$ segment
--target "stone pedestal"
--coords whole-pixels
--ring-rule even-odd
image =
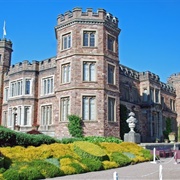
[[[136,133],[132,131],[128,132],[130,133],[125,133],[124,138],[124,142],[131,142],[139,144],[141,142],[140,139],[140,134],[138,133]]]

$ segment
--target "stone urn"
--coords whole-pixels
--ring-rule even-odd
[[[135,124],[136,122],[137,124],[137,120],[134,116],[136,115],[132,112],[129,113],[129,118],[125,121],[127,122],[130,129],[130,132],[134,132]]]
[[[174,143],[175,141],[175,132],[170,132],[172,133],[169,133],[168,137],[170,141],[170,143]]]

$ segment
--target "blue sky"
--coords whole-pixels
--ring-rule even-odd
[[[56,26],[58,14],[64,14],[66,11],[71,10],[75,7],[82,7],[83,11],[86,11],[86,8],[92,8],[95,13],[98,8],[102,8],[119,18],[119,26],[121,29],[119,40],[120,50],[120,63],[138,71],[146,71],[148,70],[160,76],[161,81],[166,82],[166,80],[171,74],[180,72],[180,0],[63,0],[0,0],[0,27],[2,25],[0,37],[2,39],[4,19],[6,22],[6,38],[11,40],[13,43],[13,49],[12,64],[25,60],[42,60],[56,55],[56,41],[54,27]]]

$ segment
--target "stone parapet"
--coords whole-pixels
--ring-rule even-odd
[[[132,69],[128,67],[122,65],[118,66],[120,67],[120,74],[124,75],[130,78],[132,78],[138,80],[139,80],[139,72]]]
[[[98,9],[97,12],[93,12],[92,8],[88,8],[87,7],[86,12],[82,12],[82,8],[77,7],[72,10],[73,11],[68,11],[63,14],[60,14],[57,19],[58,23],[57,24],[56,29],[61,28],[65,26],[67,26],[67,23],[71,23],[69,25],[70,25],[77,22],[82,23],[90,23],[94,24],[98,23],[107,22],[110,26],[118,29],[118,18],[114,16],[110,13],[107,12],[103,9]]]
[[[56,57],[51,57],[53,58],[49,58],[39,62],[39,71],[50,69],[56,67]]]
[[[146,72],[142,72],[138,73],[140,74],[140,79],[139,77],[140,81],[149,80],[156,82],[158,82],[159,84],[160,80],[159,76],[149,71],[144,71]]]
[[[31,63],[27,60],[23,60],[25,61],[17,63],[14,65],[10,66],[8,73],[5,74],[8,75],[9,75],[23,71],[29,71],[27,70],[34,71],[38,71],[39,62],[37,61],[32,61],[32,63]]]
[[[12,42],[11,41],[6,39],[5,37],[4,39],[0,39],[0,48],[7,48],[12,49]]]

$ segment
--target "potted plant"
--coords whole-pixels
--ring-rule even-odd
[[[175,142],[175,138],[176,136],[175,132],[170,132],[168,136],[171,143],[174,143]]]

